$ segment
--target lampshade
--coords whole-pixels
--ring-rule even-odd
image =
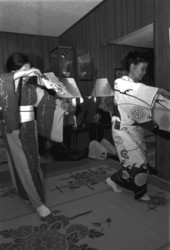
[[[68,92],[70,92],[72,94],[73,98],[82,98],[81,94],[74,79],[75,78],[63,78],[62,81],[66,88],[67,88]]]
[[[113,96],[114,94],[114,93],[107,78],[98,78],[100,79],[96,79],[96,81],[92,91],[91,96],[96,97],[102,97]]]

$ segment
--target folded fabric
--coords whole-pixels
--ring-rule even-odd
[[[94,140],[90,142],[89,148],[89,152],[88,157],[94,159],[103,160],[107,158],[107,151],[100,143],[95,140]]]
[[[115,148],[107,139],[103,138],[100,143],[107,151],[108,153],[113,155],[117,155],[116,149]]]

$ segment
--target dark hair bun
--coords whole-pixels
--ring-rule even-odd
[[[135,64],[135,65],[142,62],[148,62],[149,60],[148,56],[146,52],[142,51],[134,50],[136,51],[129,52],[127,56],[126,56],[122,62],[122,66],[124,70],[129,71],[130,67],[131,64]]]
[[[7,60],[6,64],[6,68],[8,72],[19,70],[21,68],[22,68],[23,65],[28,63],[31,64],[31,62],[30,57],[24,54],[17,52],[15,52],[11,54]]]

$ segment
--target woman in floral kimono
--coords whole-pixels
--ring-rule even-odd
[[[15,121],[16,125],[14,129],[11,129],[11,132],[6,131],[6,141],[8,160],[12,179],[20,197],[30,202],[42,219],[43,218],[48,217],[51,213],[50,209],[44,204],[45,200],[44,194],[42,173],[40,167],[40,161],[38,151],[37,130],[37,126],[36,121],[34,117],[34,105],[38,105],[43,96],[48,96],[48,92],[39,87],[35,84],[32,84],[32,78],[28,78],[26,73],[23,78],[16,78],[14,86],[12,79],[9,83],[13,89],[11,95],[15,101],[15,105],[11,105],[11,109],[15,115],[14,116]],[[6,66],[8,71],[17,73],[30,71],[31,67],[31,63],[29,57],[23,54],[19,53],[14,53],[8,58]],[[55,101],[53,96],[50,96],[48,100],[52,99],[53,109],[55,109]],[[33,69],[31,70],[36,73],[30,75],[41,75],[40,71]],[[5,127],[6,125],[6,119],[5,121]]]
[[[148,67],[148,60],[145,54],[138,51],[135,51],[128,54],[124,61],[124,69],[129,73],[118,79],[116,79],[114,84],[115,102],[117,110],[112,118],[112,134],[119,159],[122,168],[110,177],[106,179],[106,183],[116,192],[121,192],[122,190],[120,186],[133,191],[136,200],[139,199],[146,201],[150,199],[147,193],[148,169],[148,161],[146,157],[146,147],[144,139],[144,132],[141,124],[150,122],[152,118],[152,109],[154,105],[157,94],[161,94],[170,100],[170,93],[166,90],[153,87],[140,83],[145,74]]]

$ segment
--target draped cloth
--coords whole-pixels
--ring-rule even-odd
[[[159,129],[165,131],[170,132],[170,100],[169,100],[161,95],[157,95],[156,100],[155,98],[155,103],[152,110],[152,118],[155,124],[157,124],[158,128]]]
[[[39,134],[44,137],[52,140],[56,142],[63,142],[63,135],[64,117],[65,111],[61,106],[60,99],[56,99],[52,96],[47,94],[48,93],[44,93],[44,94],[40,100],[36,103],[37,109],[37,122],[38,134]]]
[[[147,86],[141,83],[134,83],[128,76],[124,76],[121,78],[116,80],[114,88],[115,90],[115,103],[118,108],[119,116],[112,116],[112,136],[115,143],[116,150],[122,167],[120,170],[111,176],[111,179],[118,184],[123,187],[134,191],[135,199],[139,199],[145,194],[147,190],[148,170],[148,161],[146,157],[146,147],[144,139],[144,131],[138,124],[149,122],[152,120],[152,109],[154,105],[157,94],[158,88]]]

